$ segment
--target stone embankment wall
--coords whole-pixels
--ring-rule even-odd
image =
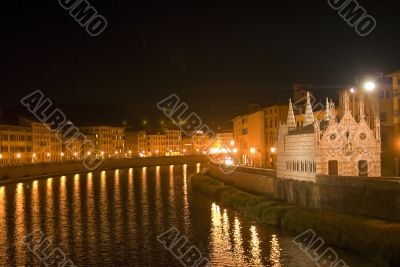
[[[234,172],[230,174],[225,174],[218,168],[214,166],[210,166],[209,174],[214,177],[226,183],[248,192],[261,195],[265,195],[269,198],[286,202],[310,209],[345,213],[373,217],[391,221],[400,221],[400,178],[390,178],[378,177],[380,178],[322,176],[318,176],[315,183],[310,182],[276,178],[276,172],[269,170],[264,170],[240,167]]]
[[[83,172],[87,172],[90,170],[87,170],[81,161],[75,161],[73,162],[48,163],[34,164],[0,167],[0,185],[3,184],[22,181],[40,177],[43,176],[49,176],[59,174]],[[189,164],[202,163],[208,163],[208,157],[198,155],[200,156],[187,156],[165,157],[140,158],[124,159],[106,159],[103,163],[97,170],[104,170],[148,166]]]

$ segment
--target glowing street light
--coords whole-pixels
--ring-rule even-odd
[[[271,147],[270,151],[272,152],[270,153],[276,153],[276,148],[275,147]]]
[[[233,150],[233,154],[234,152],[236,154],[238,151],[237,147],[236,149],[235,147]]]
[[[33,153],[32,157],[35,158],[36,158],[36,153]]]
[[[250,147],[251,159],[251,166],[255,167],[254,166],[255,164],[254,163],[254,155],[256,152],[256,148],[252,147],[251,149]]]
[[[367,92],[371,92],[375,90],[376,86],[375,82],[371,81],[367,81],[366,83],[365,81],[364,88]]]
[[[64,153],[62,152],[60,153],[61,157],[64,157]]]
[[[0,159],[2,159],[2,154],[0,154]]]
[[[235,141],[233,139],[231,142],[230,140],[230,144],[233,148],[235,145]]]
[[[355,88],[351,88],[350,91],[350,93],[354,94],[356,92]]]
[[[19,159],[21,158],[21,154],[18,153],[17,156],[18,160]]]
[[[49,153],[47,153],[47,157],[50,157],[52,155]]]

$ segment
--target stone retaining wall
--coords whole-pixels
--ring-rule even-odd
[[[325,176],[318,176],[315,183],[311,182],[293,180],[276,178],[274,171],[266,171],[263,173],[258,170],[255,174],[251,168],[238,168],[233,174],[225,174],[220,170],[214,166],[210,166],[209,174],[219,179],[224,182],[235,186],[240,189],[254,194],[265,195],[271,198],[300,206],[305,208],[367,216],[393,221],[400,221],[400,178],[383,178],[347,177]]]
[[[44,176],[48,176],[54,174],[88,171],[80,160],[73,162],[50,163],[32,164],[4,167],[0,167],[0,184],[11,182],[15,182],[17,180],[25,177]],[[105,170],[123,168],[127,168],[145,166],[170,165],[183,164],[208,163],[208,157],[198,155],[200,156],[187,156],[165,157],[140,158],[124,159],[109,159],[105,160],[98,170]]]

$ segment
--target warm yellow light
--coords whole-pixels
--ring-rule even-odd
[[[91,155],[91,154],[90,150],[88,153],[87,151],[87,155]]]
[[[256,152],[256,149],[252,147],[251,149],[250,147],[250,153],[253,154]]]
[[[276,148],[275,147],[271,147],[270,151],[272,152],[270,153],[276,153]]]
[[[36,153],[33,153],[32,157],[33,155],[33,158],[36,158]]]
[[[235,146],[235,141],[233,139],[230,143],[230,144],[232,147]]]
[[[355,93],[355,89],[353,88],[351,88],[350,91],[350,93],[354,94]]]
[[[0,159],[2,159],[2,154],[0,154]]]
[[[115,151],[116,156],[118,153],[118,151]]]
[[[105,154],[104,151],[101,151],[101,155],[104,155]]]
[[[62,151],[60,155],[61,155],[62,158],[64,155],[64,153]]]
[[[74,155],[77,156],[77,152],[74,152]]]
[[[365,81],[364,88],[365,90],[369,92],[371,92],[375,90],[376,86],[376,84],[372,81],[367,81],[366,83]]]
[[[129,151],[129,154],[132,154],[132,151]]]
[[[235,147],[233,150],[233,153],[237,153],[238,151],[237,147],[236,149]]]
[[[47,153],[47,157],[50,157],[52,155],[49,153]]]
[[[21,154],[18,153],[17,156],[18,159],[21,158]]]

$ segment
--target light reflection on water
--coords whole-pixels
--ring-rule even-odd
[[[30,253],[21,241],[24,236],[40,229],[50,241],[60,247],[69,259],[79,266],[182,266],[176,259],[158,243],[157,236],[173,227],[177,228],[189,241],[191,245],[197,246],[203,255],[209,259],[213,266],[270,266],[274,267],[291,266],[314,266],[310,259],[293,244],[290,237],[283,236],[276,230],[247,221],[237,214],[214,203],[206,197],[191,191],[190,179],[193,174],[201,172],[201,164],[185,165],[147,167],[95,172],[57,177],[0,187],[0,266],[10,266],[39,265],[39,261]],[[358,266],[366,266],[357,257],[351,256]]]

